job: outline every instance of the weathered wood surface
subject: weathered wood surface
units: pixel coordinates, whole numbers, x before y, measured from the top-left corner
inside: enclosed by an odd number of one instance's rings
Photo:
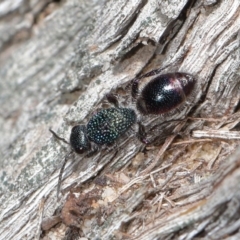
[[[240,201],[239,190],[240,162],[239,141],[240,58],[240,15],[239,0],[199,1],[158,1],[154,0],[108,1],[84,1],[74,0],[54,2],[48,1],[23,1],[7,0],[0,3],[1,24],[0,31],[0,103],[1,143],[0,154],[1,173],[0,196],[0,239],[31,239],[40,237],[41,225],[46,230],[41,237],[45,239],[61,239],[64,235],[68,224],[74,225],[82,236],[92,239],[183,239],[203,238],[220,239],[228,235],[238,239]],[[53,139],[48,130],[50,126],[62,136],[68,138],[72,125],[78,122],[85,123],[96,109],[103,107],[105,94],[118,92],[120,104],[135,107],[131,100],[129,89],[124,89],[130,80],[141,72],[146,72],[164,66],[168,66],[164,71],[185,71],[197,76],[198,86],[191,103],[172,115],[161,117],[146,117],[142,119],[149,133],[149,140],[155,142],[156,147],[149,147],[147,152],[138,154],[144,147],[132,133],[118,141],[118,151],[102,149],[97,155],[87,158],[77,155],[66,166],[62,188],[64,193],[59,202],[55,196],[59,170],[69,147]],[[58,215],[69,192],[69,186],[80,186],[80,198],[68,197],[69,204],[76,200],[85,214],[65,217],[70,207],[65,205],[63,215]],[[188,115],[197,118],[179,126],[179,122],[161,123],[171,119],[183,118]],[[64,221],[51,229],[49,223],[53,214]],[[171,145],[172,131],[175,127],[180,129],[178,140]],[[75,230],[70,227],[68,237]],[[195,139],[191,135],[205,139]],[[165,151],[165,147],[169,145],[170,149]],[[164,141],[163,149],[159,144]]]

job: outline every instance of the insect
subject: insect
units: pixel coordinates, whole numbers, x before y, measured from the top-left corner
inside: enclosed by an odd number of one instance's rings
[[[86,156],[89,157],[96,153],[102,145],[112,145],[122,135],[126,132],[137,122],[139,126],[137,136],[142,143],[147,143],[145,139],[146,134],[144,128],[138,120],[135,112],[132,108],[127,108],[119,107],[117,97],[109,94],[106,99],[115,106],[111,108],[102,109],[92,116],[88,123],[85,125],[77,125],[72,128],[70,136],[70,143],[63,138],[59,137],[53,130],[49,129],[53,136],[58,139],[63,141],[71,146],[71,150],[66,156],[59,175],[58,185],[57,192],[57,197],[59,194],[62,177],[63,172],[68,159],[74,152],[81,154],[86,153]]]
[[[181,72],[169,73],[159,75],[161,70],[154,70],[136,78],[132,82],[132,97],[136,100],[136,104],[137,108],[141,114],[145,115],[152,114],[164,114],[169,112],[183,104],[192,93],[196,82],[196,80],[191,74]],[[139,84],[140,80],[147,77],[154,76],[154,75],[158,75],[151,79],[143,88],[141,92],[139,92]]]

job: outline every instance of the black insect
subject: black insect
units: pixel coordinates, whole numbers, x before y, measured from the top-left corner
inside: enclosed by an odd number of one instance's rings
[[[138,78],[135,78],[132,82],[132,97],[137,100],[136,103],[137,108],[141,114],[145,115],[150,114],[163,114],[167,113],[183,104],[192,93],[196,82],[196,79],[191,75],[187,73],[180,72],[170,73],[159,75],[160,70],[154,70],[143,75]],[[145,85],[139,94],[139,84],[140,80],[147,77],[153,76],[158,75]]]
[[[111,145],[122,135],[126,132],[137,122],[139,126],[138,134],[137,135],[140,141],[146,143],[144,127],[137,121],[137,117],[135,111],[130,108],[125,108],[119,107],[118,102],[116,97],[112,95],[107,95],[107,100],[111,103],[116,107],[111,108],[103,109],[96,113],[89,121],[86,125],[77,125],[73,127],[71,132],[70,139],[70,143],[63,138],[59,137],[54,131],[50,129],[50,132],[58,139],[63,141],[71,146],[71,151],[67,155],[60,171],[59,178],[57,193],[57,197],[59,194],[60,186],[62,178],[63,171],[69,156],[75,152],[81,154],[85,153],[88,158],[98,151],[99,147],[103,145]]]
[[[100,111],[91,118],[87,125],[78,125],[72,128],[70,139],[70,144],[74,151],[81,154],[87,151],[91,154],[92,153],[88,151],[95,151],[96,148],[98,148],[98,145],[110,145],[131,127],[137,120],[136,114],[133,109],[127,108],[108,108]],[[94,147],[92,146],[91,141],[97,145]]]

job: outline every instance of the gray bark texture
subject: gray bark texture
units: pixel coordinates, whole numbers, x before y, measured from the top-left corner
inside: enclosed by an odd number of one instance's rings
[[[48,0],[1,0],[0,5],[0,135],[0,239],[139,239],[143,240],[162,239],[240,239],[240,123],[240,0],[108,0],[62,0],[58,1]],[[68,140],[72,127],[77,124],[86,124],[96,111],[110,106],[105,97],[108,92],[117,95],[120,105],[133,108],[146,129],[149,144],[145,145],[138,140],[135,133],[137,126],[123,136],[111,148],[104,146],[92,157],[75,154],[68,159],[63,176],[60,198],[56,195],[59,171],[71,147],[56,139],[49,131],[49,127]],[[167,114],[141,116],[131,96],[131,80],[135,77],[158,68],[164,68],[162,72],[186,72],[195,76],[197,83],[193,93],[183,105]]]

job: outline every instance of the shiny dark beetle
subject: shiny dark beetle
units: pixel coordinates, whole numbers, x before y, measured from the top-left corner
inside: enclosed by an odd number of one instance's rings
[[[145,115],[150,114],[163,114],[167,113],[183,104],[186,100],[192,93],[196,82],[195,78],[191,75],[186,73],[180,72],[162,74],[155,77],[151,80],[145,85],[139,94],[139,84],[140,80],[146,77],[154,76],[158,72],[155,70],[134,79],[132,83],[132,97],[137,100],[136,104],[138,109],[140,113]]]

